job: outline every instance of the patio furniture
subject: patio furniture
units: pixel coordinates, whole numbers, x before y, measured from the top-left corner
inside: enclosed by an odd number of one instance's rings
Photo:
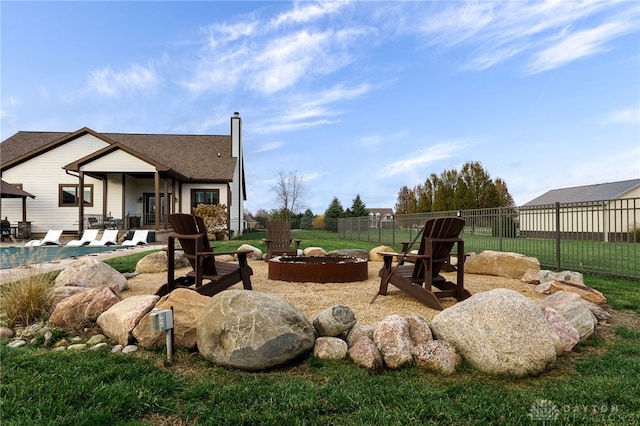
[[[247,256],[251,251],[216,252],[210,247],[204,220],[198,216],[187,214],[174,214],[169,216],[169,221],[174,231],[169,235],[167,254],[168,260],[167,283],[156,292],[158,296],[163,296],[178,288],[187,288],[208,296],[212,296],[241,281],[245,290],[252,290],[250,277],[253,273],[247,261]],[[175,278],[175,249],[176,240],[178,241],[193,270],[183,277]],[[237,262],[223,262],[214,260],[216,255],[229,254],[237,256]]]
[[[117,245],[118,231],[117,229],[108,229],[103,231],[102,239],[93,241],[88,244],[90,246],[98,246]]]
[[[147,230],[136,230],[133,235],[131,239],[132,240],[125,240],[122,244],[123,246],[127,246],[146,245],[149,231]]]
[[[86,245],[97,239],[98,234],[99,230],[95,229],[84,230],[83,234],[79,240],[72,240],[67,243],[66,246],[74,247]]]
[[[64,230],[49,230],[43,239],[39,240],[32,240],[26,243],[25,246],[32,247],[44,245],[60,245],[60,238]]]
[[[267,223],[267,238],[263,240],[267,247],[267,254],[265,258],[265,262],[275,256],[296,256],[301,240],[297,239],[291,239],[290,222],[284,221],[271,221]],[[295,244],[291,247],[292,242]]]
[[[419,250],[416,254],[406,253],[381,252],[383,259],[383,267],[380,271],[381,283],[377,295],[387,295],[388,284],[392,284],[409,295],[431,308],[439,310],[444,309],[438,299],[452,297],[459,301],[464,300],[472,295],[464,288],[464,241],[459,237],[464,227],[464,220],[456,217],[440,217],[426,220]],[[455,244],[457,250],[456,283],[447,280],[439,273],[446,268],[451,268],[450,255]],[[394,256],[398,259],[396,265],[392,266]],[[403,264],[405,260],[411,260],[414,264]]]

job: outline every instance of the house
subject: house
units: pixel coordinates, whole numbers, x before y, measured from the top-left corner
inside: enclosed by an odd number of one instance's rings
[[[21,131],[0,143],[0,178],[36,197],[29,200],[28,221],[32,233],[43,233],[50,229],[62,229],[66,232],[77,234],[92,226],[116,227],[126,229],[139,227],[157,230],[168,228],[168,215],[176,212],[191,213],[198,204],[225,204],[228,208],[228,228],[234,236],[242,234],[244,228],[243,209],[246,193],[240,115],[236,112],[230,119],[230,135],[200,135],[101,133],[88,128],[83,128],[71,133]],[[2,198],[2,212],[11,221],[18,221],[22,216],[22,206],[20,200]]]
[[[523,205],[519,210],[520,236],[534,238],[554,238],[559,235],[564,239],[583,239],[601,241],[633,241],[634,230],[640,228],[640,179],[557,189],[549,191]]]
[[[369,218],[370,228],[382,228],[393,227],[393,223],[394,219],[393,209],[389,208],[368,208],[369,214]]]

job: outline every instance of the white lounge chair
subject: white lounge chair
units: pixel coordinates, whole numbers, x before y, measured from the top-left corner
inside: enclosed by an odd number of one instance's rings
[[[117,229],[109,229],[104,231],[101,240],[95,240],[89,243],[89,246],[100,246],[113,245],[117,245],[118,231]]]
[[[131,240],[126,240],[121,244],[124,246],[147,245],[148,231],[149,230],[136,230],[133,235]]]
[[[72,240],[67,243],[66,246],[74,247],[86,245],[93,241],[97,239],[98,234],[99,230],[95,229],[88,229],[90,230],[85,230],[82,236],[79,240]]]
[[[30,247],[45,245],[60,245],[60,238],[62,234],[63,230],[49,230],[43,239],[39,240],[32,240],[26,243],[25,246]]]

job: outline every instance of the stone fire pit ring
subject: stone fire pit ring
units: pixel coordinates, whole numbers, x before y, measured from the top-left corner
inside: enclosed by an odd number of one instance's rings
[[[281,256],[270,259],[268,263],[268,278],[272,280],[278,280],[292,282],[339,283],[359,281],[363,281],[368,279],[368,262],[367,260],[346,256]]]

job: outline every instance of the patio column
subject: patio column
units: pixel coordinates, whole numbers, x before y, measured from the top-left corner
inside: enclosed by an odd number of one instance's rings
[[[78,192],[79,192],[78,196],[79,210],[78,219],[79,223],[78,228],[79,235],[83,234],[84,228],[84,174],[81,170],[78,175],[79,181],[79,188]]]
[[[155,198],[154,227],[155,231],[159,231],[160,217],[160,181],[159,172],[156,170],[154,174],[154,184]]]

